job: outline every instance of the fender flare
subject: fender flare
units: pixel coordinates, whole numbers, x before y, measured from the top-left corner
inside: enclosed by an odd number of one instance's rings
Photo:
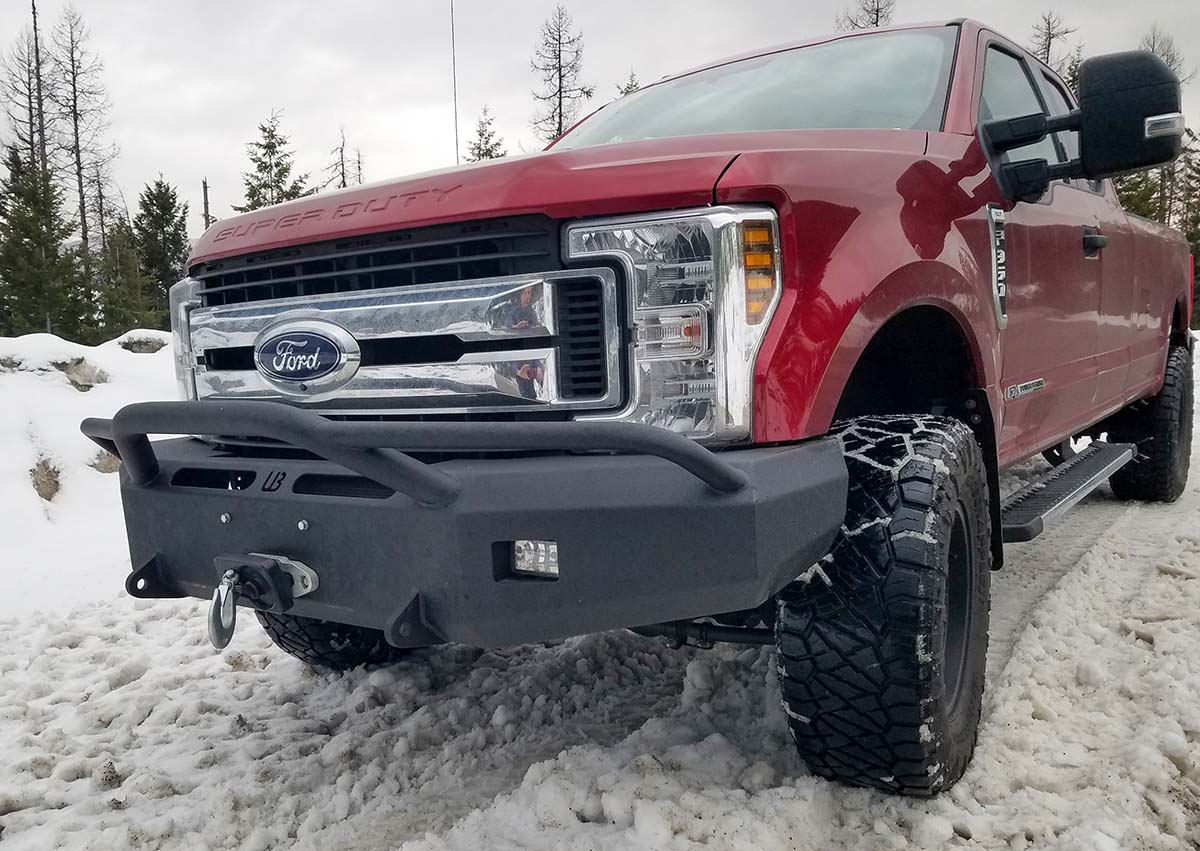
[[[962,272],[938,261],[917,261],[896,270],[872,289],[850,320],[831,357],[819,384],[813,407],[811,424],[814,432],[827,429],[857,362],[871,341],[888,322],[909,309],[927,306],[939,309],[950,317],[959,330],[970,357],[976,385],[987,395],[994,421],[998,419],[1001,410],[999,333],[990,293],[981,293]]]

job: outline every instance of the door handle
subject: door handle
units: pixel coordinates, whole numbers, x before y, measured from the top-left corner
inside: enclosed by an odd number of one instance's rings
[[[1102,249],[1106,247],[1108,243],[1108,238],[1099,232],[1097,228],[1085,226],[1083,229],[1083,249],[1085,257],[1097,257]]]

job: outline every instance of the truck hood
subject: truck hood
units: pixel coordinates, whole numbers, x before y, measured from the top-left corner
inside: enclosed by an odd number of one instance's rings
[[[802,150],[856,149],[924,151],[927,134],[917,131],[807,130],[725,134],[615,144],[570,150],[555,150],[464,166],[320,194],[242,214],[216,223],[196,242],[189,264],[294,245],[448,222],[538,213],[561,219],[703,206],[713,203],[716,183],[739,154],[750,150],[794,155]]]
[[[215,223],[196,243],[189,264],[230,256],[298,244],[455,221],[539,213],[559,219],[712,204],[714,186],[719,176],[737,154],[736,136],[730,136],[728,145],[686,139],[605,146],[505,158],[320,194],[238,215]]]

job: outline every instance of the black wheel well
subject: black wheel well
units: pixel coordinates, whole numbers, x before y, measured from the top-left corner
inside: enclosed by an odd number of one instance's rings
[[[875,414],[915,414],[944,412],[972,388],[979,386],[969,348],[960,327],[948,313],[936,307],[922,306],[908,309],[889,320],[875,335],[859,358],[844,389],[835,413],[835,420]]]
[[[1192,316],[1184,316],[1186,309],[1186,301],[1179,299],[1174,308],[1170,329],[1170,345],[1182,346],[1191,349],[1193,342],[1190,329]]]
[[[955,417],[970,426],[981,446],[988,472],[993,534],[992,548],[993,568],[1001,567],[1003,555],[999,506],[1000,502],[996,436],[989,402],[975,367],[970,347],[961,327],[949,313],[932,305],[910,308],[894,316],[877,332],[859,358],[844,389],[835,412],[835,420],[882,414],[931,414]]]

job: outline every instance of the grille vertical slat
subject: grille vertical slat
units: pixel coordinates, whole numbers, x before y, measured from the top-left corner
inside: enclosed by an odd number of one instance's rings
[[[556,289],[559,318],[560,345],[559,380],[560,393],[565,398],[583,398],[604,396],[607,388],[604,351],[605,346],[603,320],[603,293],[598,283],[588,281],[561,283]]]

